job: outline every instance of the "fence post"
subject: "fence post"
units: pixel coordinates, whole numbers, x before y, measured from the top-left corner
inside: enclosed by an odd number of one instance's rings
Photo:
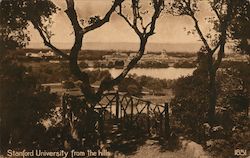
[[[65,118],[66,112],[66,103],[65,102],[66,98],[64,93],[62,96],[62,108],[63,112],[62,110],[63,116],[63,120]]]
[[[66,97],[65,92],[62,96],[62,118],[63,126],[62,137],[63,141],[66,140],[66,135],[67,131],[66,126],[66,106],[67,108],[66,101]]]
[[[132,125],[133,117],[133,107],[134,109],[133,102],[133,98],[131,96],[130,100],[131,98],[131,121],[130,119],[131,123]]]
[[[150,112],[149,114],[150,111],[149,110],[150,102],[147,102],[147,129],[149,136],[150,134]]]
[[[119,115],[119,92],[117,91],[115,95],[116,95],[116,120],[118,123]]]
[[[162,124],[163,118],[163,114],[161,112],[159,118],[160,116],[159,120],[160,118],[160,122],[159,125],[160,123],[159,127],[160,129],[159,128],[160,132],[159,130],[160,134],[160,137],[162,137],[163,133],[163,122]]]
[[[98,119],[100,120],[98,120],[99,122],[99,129],[98,130],[100,135],[101,141],[104,141],[105,140],[104,127],[104,111],[101,107]]]
[[[248,106],[247,105],[246,112],[246,116],[249,117],[249,109],[250,107]]]
[[[169,117],[169,107],[168,103],[165,103],[164,109],[165,111],[165,138],[169,138],[170,134],[170,130]]]
[[[68,111],[69,97],[68,95],[64,93],[62,97],[62,109],[63,123],[65,125],[67,123],[66,118]]]

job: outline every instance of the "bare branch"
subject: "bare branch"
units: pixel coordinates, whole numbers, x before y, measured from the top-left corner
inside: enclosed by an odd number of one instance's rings
[[[123,18],[128,24],[136,33],[138,36],[142,36],[142,34],[138,28],[138,27],[133,24],[135,23],[131,23],[128,18],[128,17],[123,14],[122,9],[122,5],[120,5],[119,8],[119,12],[116,13]]]
[[[77,14],[74,8],[74,0],[66,0],[67,4],[67,10],[65,11],[68,16],[68,17],[70,20],[74,30],[76,36],[78,36],[82,34],[82,28],[79,23],[78,21]]]
[[[139,37],[140,39],[140,47],[136,55],[129,63],[119,76],[118,75],[115,79],[111,80],[106,79],[102,81],[100,87],[97,92],[96,95],[99,99],[100,98],[104,91],[108,89],[109,89],[115,85],[119,84],[126,76],[131,69],[135,66],[142,57],[144,55],[145,49],[146,44],[149,37],[154,34],[155,27],[157,19],[158,19],[161,12],[163,10],[164,0],[154,0],[154,13],[152,17],[151,22],[147,25],[151,27],[150,28],[149,32],[145,32],[147,31],[145,30],[142,32],[139,31],[137,24],[137,19],[140,18],[137,13],[138,12],[139,12],[140,7],[138,7],[138,1],[140,0],[132,0],[133,7],[132,5],[132,7],[134,19],[132,24],[128,19],[122,12],[121,4],[120,7],[118,14],[119,15],[128,23],[131,28],[133,28]]]
[[[95,93],[90,85],[89,76],[86,72],[82,72],[79,66],[77,61],[78,59],[78,55],[81,49],[84,35],[89,32],[100,27],[109,21],[112,14],[115,11],[116,7],[120,6],[124,0],[115,0],[115,1],[110,9],[103,18],[99,20],[84,28],[83,29],[79,23],[76,11],[74,7],[74,0],[66,0],[67,6],[67,10],[65,11],[67,15],[71,22],[71,24],[74,30],[75,39],[74,44],[71,49],[70,56],[67,56],[70,62],[70,72],[84,83],[80,87],[87,101],[94,104],[99,101],[104,91],[116,85],[122,81],[128,73],[137,63],[140,60],[144,53],[146,44],[149,37],[154,34],[156,22],[162,10],[162,5],[164,4],[163,0],[153,0],[154,4],[154,9],[155,11],[152,17],[151,22],[146,26],[151,28],[148,33],[146,29],[141,33],[137,25],[138,18],[140,19],[143,27],[143,20],[139,12],[140,7],[139,6],[139,0],[132,0],[132,4],[133,14],[134,17],[133,22],[130,22],[129,19],[120,12],[120,16],[128,23],[130,27],[134,29],[140,39],[140,48],[136,56],[131,60],[127,66],[119,76],[113,80],[105,79],[102,81],[100,86],[97,92]],[[37,28],[41,36],[44,40],[46,45],[50,46],[50,47],[59,52],[49,41],[43,33],[43,30],[37,26]]]
[[[111,88],[115,85],[119,84],[126,76],[131,69],[135,66],[142,57],[144,55],[146,43],[147,43],[147,38],[143,39],[141,41],[139,50],[137,54],[129,63],[119,76],[118,75],[115,79],[111,80],[103,80],[101,83],[100,87],[97,92],[96,95],[99,99],[100,98],[104,91]]]
[[[202,32],[199,25],[198,21],[194,15],[191,16],[195,23],[195,27],[198,33],[198,34],[200,37],[202,41],[205,46],[205,47],[208,52],[208,53],[212,53],[211,49],[208,43],[208,42]]]
[[[220,49],[217,56],[217,60],[215,61],[213,65],[216,70],[218,69],[222,60],[222,59],[225,55],[225,47],[227,35],[227,30],[230,24],[230,20],[232,15],[232,0],[227,0],[227,11],[226,15],[223,20],[222,18],[220,29],[221,33],[220,38],[219,44],[220,42]]]
[[[93,24],[84,28],[83,30],[83,34],[84,34],[90,31],[100,27],[106,23],[109,22],[110,18],[112,14],[119,5],[121,5],[121,3],[125,0],[115,0],[114,3],[110,9],[106,14],[104,17],[104,18]]]
[[[45,45],[51,48],[54,52],[60,56],[61,56],[66,59],[69,59],[69,56],[65,53],[57,48],[48,40],[44,34],[44,33],[41,27],[39,27],[37,23],[35,21],[31,21],[31,22],[33,25],[35,29],[37,29],[44,42]]]
[[[90,84],[89,77],[89,76],[86,72],[82,72],[79,66],[77,61],[79,52],[80,52],[82,46],[83,38],[84,34],[100,27],[109,21],[110,17],[115,10],[115,8],[121,4],[124,0],[115,0],[115,1],[111,8],[106,14],[104,18],[95,23],[91,24],[91,25],[84,28],[81,27],[78,21],[77,13],[76,12],[74,8],[74,0],[66,0],[67,4],[67,9],[65,12],[67,13],[68,17],[70,20],[74,30],[75,37],[75,41],[70,54],[70,69],[73,74],[83,82],[81,89],[86,99],[91,102],[94,102],[98,100]]]
[[[73,27],[75,36],[75,39],[73,47],[71,48],[70,57],[70,69],[73,74],[85,84],[82,85],[85,85],[85,90],[87,91],[84,91],[86,96],[88,96],[90,93],[91,95],[91,88],[88,74],[86,72],[82,72],[79,66],[77,61],[78,59],[78,55],[80,51],[82,46],[83,34],[82,29],[78,21],[77,13],[76,12],[74,8],[74,0],[66,0],[67,4],[67,10],[65,11],[69,18]]]
[[[211,50],[212,52],[212,54],[214,54],[216,50],[220,47],[222,41],[218,41],[220,42],[217,42],[216,46]]]
[[[66,0],[67,6],[69,8],[73,8],[74,6],[74,0]]]
[[[132,0],[132,4],[133,16],[133,24],[136,28],[137,27],[138,13],[136,13],[140,11],[139,10],[138,6],[139,0]]]
[[[218,11],[215,6],[211,6],[217,17],[220,22],[222,22],[222,19]]]
[[[185,15],[190,16],[193,20],[195,24],[195,29],[197,30],[198,34],[200,37],[203,43],[204,44],[207,51],[212,54],[212,52],[207,40],[203,34],[201,30],[199,25],[198,20],[195,16],[195,12],[193,9],[192,11],[191,4],[190,0],[185,0],[183,1],[186,6],[185,5],[184,10],[187,10]]]
[[[161,13],[164,8],[164,0],[153,0],[154,4],[153,3],[154,7],[154,13],[151,20],[150,29],[148,33],[146,33],[147,38],[148,37],[154,34],[154,33],[156,22],[159,17]]]

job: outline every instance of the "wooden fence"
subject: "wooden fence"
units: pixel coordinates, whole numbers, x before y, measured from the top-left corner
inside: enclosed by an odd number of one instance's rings
[[[140,128],[147,132],[148,136],[168,138],[170,134],[169,115],[169,107],[167,102],[163,105],[158,105],[153,103],[134,96],[131,96],[125,93],[115,92],[108,92],[103,95],[101,101],[93,108],[99,115],[99,123],[101,123],[99,129],[102,133],[105,129],[105,122],[118,125],[122,129],[126,128],[126,125],[133,125],[134,128]],[[68,113],[73,113],[69,110],[73,108],[70,106],[80,106],[75,104],[81,104],[81,100],[82,96],[78,96],[79,101],[74,101],[74,103],[70,103],[71,96],[65,94],[62,99],[62,103],[63,103],[62,107],[64,107],[64,115],[72,120],[75,118],[71,118],[72,114],[69,115]]]

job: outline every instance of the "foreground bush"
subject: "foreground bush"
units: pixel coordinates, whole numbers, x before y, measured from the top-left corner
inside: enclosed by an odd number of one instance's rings
[[[36,82],[36,78],[32,76],[32,72],[27,71],[23,66],[21,66],[7,58],[3,57],[0,62],[0,107],[1,111],[0,120],[0,126],[1,136],[0,140],[1,153],[6,152],[6,149],[11,148],[13,149],[18,148],[24,148],[29,149],[32,147],[36,147],[41,146],[42,142],[46,142],[45,138],[43,138],[43,134],[45,134],[46,129],[41,123],[42,120],[51,117],[51,111],[54,107],[57,98],[54,94],[50,94],[48,90],[44,89],[38,88]]]
[[[249,149],[250,144],[248,139],[250,134],[250,126],[248,113],[249,99],[249,71],[250,65],[245,63],[226,69],[221,69],[217,76],[217,88],[218,96],[216,110],[216,121],[213,126],[209,125],[207,120],[208,98],[206,97],[208,92],[207,85],[207,77],[205,72],[195,71],[193,76],[178,79],[174,87],[175,98],[171,101],[171,105],[173,114],[173,130],[180,135],[184,135],[188,138],[203,144],[204,146],[216,156],[231,157],[234,155],[234,149]]]

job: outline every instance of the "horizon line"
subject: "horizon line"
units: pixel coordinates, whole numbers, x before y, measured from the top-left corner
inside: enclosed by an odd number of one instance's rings
[[[200,42],[178,42],[180,43],[172,42],[149,42],[147,43],[154,44],[203,44]],[[104,44],[109,43],[130,43],[137,44],[141,42],[122,42],[124,41],[118,42],[101,42],[103,41],[97,42],[92,41],[88,42],[82,42],[85,43],[106,43]],[[42,42],[31,42],[28,44],[45,44]],[[73,42],[52,42],[55,43],[65,43],[70,44]]]

